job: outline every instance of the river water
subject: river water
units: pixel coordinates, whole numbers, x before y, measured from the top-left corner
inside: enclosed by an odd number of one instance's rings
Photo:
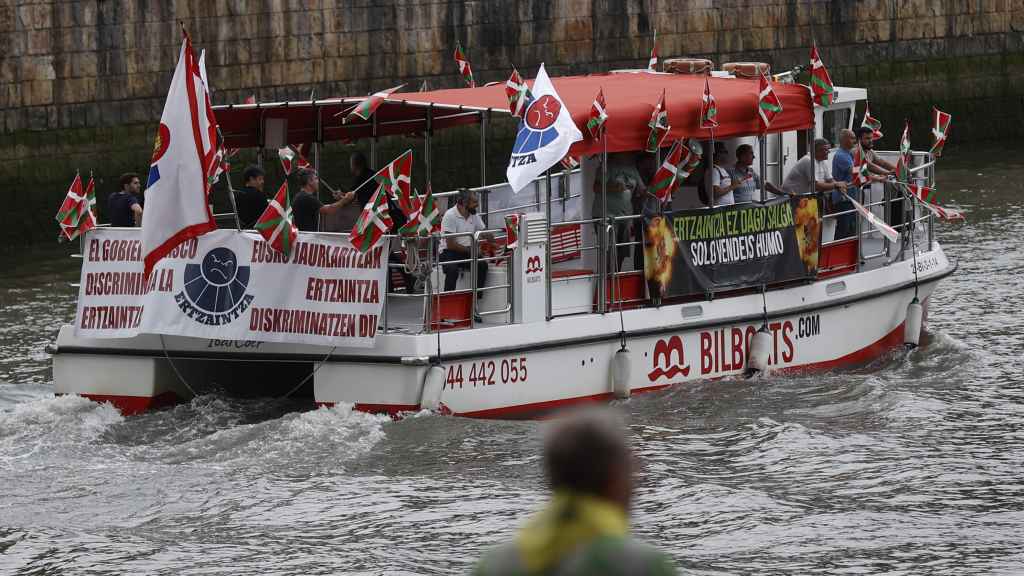
[[[42,247],[3,258],[0,281],[0,574],[441,574],[466,572],[482,551],[509,536],[545,499],[539,460],[541,423],[470,420],[424,415],[396,422],[339,408],[312,410],[304,403],[203,396],[183,406],[131,418],[80,398],[52,396],[50,360],[43,348],[73,315],[77,262],[68,258],[66,247]],[[951,150],[941,164],[939,191],[968,211],[967,226],[943,226],[938,236],[961,267],[931,299],[928,345],[909,354],[899,353],[853,373],[701,384],[633,398],[623,404],[642,463],[633,520],[635,534],[667,551],[687,574],[1024,574],[1024,406],[1022,284],[1024,253],[1024,163],[1006,163],[994,148],[969,157]]]

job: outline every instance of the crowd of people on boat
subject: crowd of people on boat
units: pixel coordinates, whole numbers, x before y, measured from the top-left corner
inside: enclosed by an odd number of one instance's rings
[[[754,168],[756,159],[753,145],[739,144],[731,157],[724,141],[713,142],[712,162],[695,168],[681,184],[695,189],[701,206],[716,207],[767,201],[780,196],[801,194],[814,190],[824,196],[826,213],[837,213],[835,239],[849,237],[856,233],[856,214],[848,197],[862,202],[861,190],[852,187],[855,145],[861,147],[872,181],[880,181],[893,174],[896,166],[874,154],[872,129],[863,126],[855,131],[844,129],[839,132],[837,150],[830,157],[831,143],[822,137],[814,140],[812,152],[799,159],[786,175],[781,186],[766,181]],[[657,171],[657,155],[644,152],[608,153],[606,180],[595,179],[593,190],[592,218],[619,217],[614,231],[618,246],[613,252],[619,270],[632,249],[634,265],[642,270],[643,252],[643,229],[637,216],[648,218],[665,208],[648,190]],[[331,190],[331,199],[326,204],[320,200],[320,179],[317,171],[309,167],[298,170],[293,178],[298,190],[291,199],[294,224],[301,231],[350,232],[376,189],[373,168],[362,151],[354,151],[349,158],[351,181],[348,191]],[[475,191],[464,189],[451,199],[442,219],[442,234],[467,234],[446,238],[438,257],[445,275],[445,291],[454,290],[461,273],[470,269],[470,234],[487,229],[479,213],[480,199]],[[234,191],[238,219],[242,229],[252,229],[269,204],[269,195],[265,189],[266,172],[252,164],[243,170],[241,186]],[[120,189],[108,196],[107,209],[111,225],[122,227],[141,226],[144,201],[139,175],[129,172],[119,178]],[[407,222],[401,209],[389,198],[393,234]],[[486,284],[488,264],[482,260],[477,262],[478,288]],[[895,202],[888,220],[899,224],[902,208]],[[702,154],[703,144],[692,139],[689,144],[696,154]],[[403,274],[411,287],[414,283],[409,275]]]

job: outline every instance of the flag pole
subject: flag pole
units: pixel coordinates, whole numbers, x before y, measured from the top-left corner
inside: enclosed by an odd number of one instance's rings
[[[551,168],[546,169],[546,209],[547,215],[546,238],[545,263],[546,267],[546,278],[545,282],[546,298],[546,320],[550,321],[553,317],[551,295],[552,291],[551,284],[551,239],[552,217],[552,195]]]
[[[607,265],[608,253],[606,228],[607,224],[607,168],[608,156],[606,131],[602,131],[602,146],[603,144],[601,167],[601,205],[602,217],[597,226],[599,251],[600,255],[598,266],[599,274],[598,299],[598,312],[603,314],[606,310],[607,282]]]
[[[238,210],[233,188],[230,177],[230,170],[226,168],[223,172],[227,186],[229,199],[236,226],[236,230],[241,230],[240,220],[238,214]],[[218,140],[218,144],[223,151],[224,149],[223,145],[224,139],[221,129],[218,125],[216,131]],[[225,158],[221,158],[222,167],[231,166],[225,160]],[[224,153],[226,156],[226,151]]]

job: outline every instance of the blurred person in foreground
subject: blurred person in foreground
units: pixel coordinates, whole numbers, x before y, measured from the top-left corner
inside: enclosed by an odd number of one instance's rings
[[[487,553],[476,567],[474,575],[486,576],[549,574],[566,576],[589,574],[614,575],[671,575],[676,573],[667,556],[653,548],[634,541],[629,535],[628,516],[633,487],[634,457],[628,443],[623,425],[611,411],[606,409],[588,409],[574,412],[553,422],[545,437],[544,466],[553,494],[548,505],[527,522],[514,540]]]

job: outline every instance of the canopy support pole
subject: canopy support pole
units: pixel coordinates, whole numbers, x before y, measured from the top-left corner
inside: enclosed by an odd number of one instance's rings
[[[227,188],[234,219],[236,226],[236,230],[241,231],[240,219],[238,213],[234,190],[232,185],[229,171],[225,170],[223,173],[227,184]]]
[[[711,150],[710,157],[710,165],[712,170],[706,171],[705,184],[707,188],[710,202],[710,208],[714,208],[716,205],[716,198],[713,185],[711,184],[713,181],[712,171],[717,170],[715,166],[715,138],[713,129],[711,129],[710,150]]]
[[[607,279],[607,262],[608,258],[607,233],[607,164],[608,160],[607,141],[607,134],[603,132],[602,137],[603,149],[601,155],[601,196],[600,201],[602,216],[595,227],[597,231],[599,249],[598,268],[598,312],[602,314],[606,313]]]
[[[546,237],[545,263],[546,269],[545,277],[546,303],[546,320],[550,321],[553,317],[552,310],[552,272],[551,267],[552,263],[551,252],[552,207],[552,189],[551,168],[548,168],[545,173],[546,185],[546,212],[547,216]]]
[[[761,188],[760,192],[761,196],[760,201],[763,205],[768,199],[767,182],[767,133],[762,133],[759,138],[759,152],[758,152],[760,160],[759,164],[760,170],[760,174]]]
[[[424,154],[427,177],[428,184],[432,183],[432,159],[431,150],[432,146],[433,120],[433,104],[427,108],[426,119],[426,127],[424,139],[425,150]]]
[[[482,189],[486,187],[487,183],[486,176],[486,140],[488,125],[488,116],[484,111],[480,111],[480,142],[479,146],[480,152],[479,158],[480,166],[480,185]],[[486,190],[482,190],[481,199],[483,218],[486,225],[490,227],[489,216],[489,195]]]

